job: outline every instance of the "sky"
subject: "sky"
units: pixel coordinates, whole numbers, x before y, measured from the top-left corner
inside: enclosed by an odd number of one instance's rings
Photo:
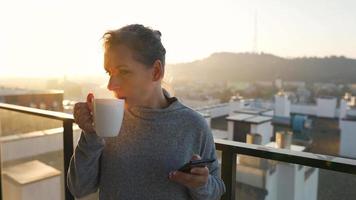
[[[13,76],[60,76],[67,75],[74,76],[104,73],[101,42],[100,38],[105,31],[112,29],[116,29],[128,24],[139,23],[161,31],[163,44],[167,50],[166,63],[188,62],[204,58],[215,52],[250,52],[255,51],[269,53],[284,57],[343,55],[356,59],[356,1],[352,0],[231,0],[181,0],[177,1],[161,0],[140,1],[134,0],[102,0],[98,1],[82,0],[0,0],[0,77]]]

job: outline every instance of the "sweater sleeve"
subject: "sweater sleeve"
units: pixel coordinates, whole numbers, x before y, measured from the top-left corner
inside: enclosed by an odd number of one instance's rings
[[[190,194],[194,200],[218,200],[226,191],[225,185],[223,181],[220,177],[221,177],[219,169],[219,165],[214,142],[213,136],[210,128],[206,125],[204,127],[202,137],[203,137],[202,144],[200,152],[201,159],[215,158],[216,160],[212,163],[208,165],[209,173],[208,182],[204,185],[197,188],[189,188]]]
[[[99,183],[100,159],[105,143],[104,139],[96,135],[96,133],[87,133],[82,130],[80,138],[72,156],[70,161],[69,168],[67,174],[67,184],[70,191],[76,198],[80,198],[97,191]]]

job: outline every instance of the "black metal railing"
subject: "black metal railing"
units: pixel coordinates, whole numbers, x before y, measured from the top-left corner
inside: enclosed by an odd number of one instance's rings
[[[214,139],[216,150],[220,150],[222,152],[221,169],[221,175],[226,187],[226,192],[221,199],[226,200],[235,200],[236,180],[236,158],[237,154],[252,156],[260,158],[302,165],[346,173],[356,175],[356,160],[304,152],[297,152],[284,149],[280,149],[258,145],[248,144],[234,141],[219,139]],[[44,117],[63,121],[63,137],[64,169],[65,199],[68,200],[73,200],[74,198],[69,191],[67,187],[66,177],[66,173],[68,170],[70,159],[73,153],[73,125],[74,121],[72,115],[66,113],[50,111],[8,104],[0,103],[0,109],[4,109]],[[2,199],[2,191],[0,188],[0,200]]]
[[[21,106],[14,105],[10,104],[0,103],[0,109],[3,109],[23,113],[37,116],[44,117],[56,120],[59,120],[63,122],[63,142],[64,170],[63,175],[64,173],[65,195],[65,200],[75,200],[68,189],[67,184],[67,173],[69,165],[70,160],[73,153],[73,124],[74,122],[73,115],[65,113],[53,111],[44,110],[40,109]],[[2,180],[0,177],[0,200],[2,200],[2,189],[1,184]],[[0,174],[2,174],[2,164],[0,170]],[[0,149],[0,156],[1,154],[1,147]]]
[[[216,147],[216,149],[222,151],[221,172],[221,176],[224,181],[226,188],[226,192],[222,198],[224,200],[235,200],[236,180],[236,155],[239,154],[257,157],[259,158],[268,159],[276,161],[280,161],[288,163],[297,164],[334,171],[346,173],[356,175],[356,160],[312,153],[291,151],[286,149],[280,149],[258,145],[250,144],[239,142],[227,140],[219,139],[214,139]]]

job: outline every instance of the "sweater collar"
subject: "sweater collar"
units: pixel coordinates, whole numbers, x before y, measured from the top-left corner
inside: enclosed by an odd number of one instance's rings
[[[171,112],[184,108],[184,107],[178,99],[170,94],[166,89],[162,88],[163,93],[166,99],[168,100],[169,104],[167,107],[163,108],[149,108],[138,106],[131,106],[131,107],[127,109],[127,111],[136,117],[139,118],[147,120],[156,120],[167,117]]]

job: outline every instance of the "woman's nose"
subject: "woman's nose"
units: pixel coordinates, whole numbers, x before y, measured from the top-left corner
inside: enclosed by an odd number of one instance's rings
[[[119,88],[119,83],[118,83],[119,81],[111,77],[110,77],[107,87],[108,90],[112,91],[118,88]]]

